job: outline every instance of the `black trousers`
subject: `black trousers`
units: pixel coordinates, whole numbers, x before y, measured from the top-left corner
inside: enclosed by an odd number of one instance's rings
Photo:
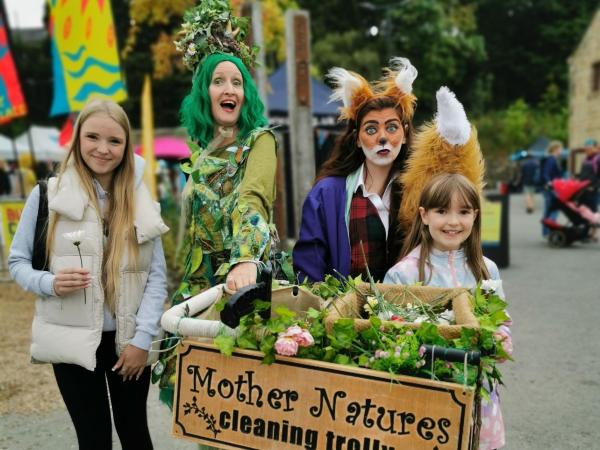
[[[146,407],[150,378],[150,367],[145,368],[139,380],[123,381],[123,377],[110,370],[118,360],[115,349],[115,332],[104,332],[96,353],[97,367],[93,372],[74,364],[52,364],[58,386],[75,428],[80,450],[110,450],[112,446],[112,431],[108,390],[110,394],[110,401],[115,425],[123,450],[153,450],[147,422]]]

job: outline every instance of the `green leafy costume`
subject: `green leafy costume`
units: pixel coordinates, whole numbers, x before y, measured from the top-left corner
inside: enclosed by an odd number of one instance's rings
[[[230,268],[237,263],[247,261],[266,261],[269,256],[272,226],[272,207],[275,196],[276,142],[272,132],[264,128],[257,128],[242,143],[216,149],[212,154],[197,146],[193,146],[191,164],[183,165],[182,170],[190,175],[183,196],[182,215],[184,231],[180,254],[183,258],[183,276],[178,289],[172,297],[172,306],[210,287],[223,282]],[[175,372],[175,360],[172,353],[162,359],[164,370],[161,379],[161,400],[172,407],[173,395],[173,376]]]

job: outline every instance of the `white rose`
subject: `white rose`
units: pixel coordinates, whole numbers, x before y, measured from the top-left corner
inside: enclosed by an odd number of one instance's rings
[[[483,280],[481,283],[480,287],[482,291],[493,292],[498,292],[501,290],[502,284],[502,280],[494,280],[490,279],[488,280]]]

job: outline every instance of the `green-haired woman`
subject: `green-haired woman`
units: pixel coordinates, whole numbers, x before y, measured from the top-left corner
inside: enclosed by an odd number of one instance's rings
[[[193,143],[191,163],[183,169],[189,174],[188,182],[183,192],[182,222],[183,238],[180,253],[183,257],[183,278],[172,300],[173,305],[216,284],[225,283],[230,293],[257,281],[257,263],[267,258],[269,250],[271,213],[275,195],[276,142],[272,133],[266,129],[267,121],[264,115],[264,108],[250,74],[241,59],[230,54],[216,52],[204,58],[194,73],[192,90],[183,101],[181,109],[182,121]],[[167,357],[163,361],[165,368],[161,384],[161,399],[167,403],[172,404],[175,359]]]

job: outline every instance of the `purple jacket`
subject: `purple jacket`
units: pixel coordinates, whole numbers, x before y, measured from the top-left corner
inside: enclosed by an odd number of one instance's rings
[[[309,281],[322,281],[326,274],[337,275],[336,271],[345,277],[349,275],[351,258],[349,236],[346,221],[346,177],[328,177],[319,181],[308,194],[303,205],[301,226],[298,240],[293,251],[293,258],[294,268],[301,282],[308,276]]]

